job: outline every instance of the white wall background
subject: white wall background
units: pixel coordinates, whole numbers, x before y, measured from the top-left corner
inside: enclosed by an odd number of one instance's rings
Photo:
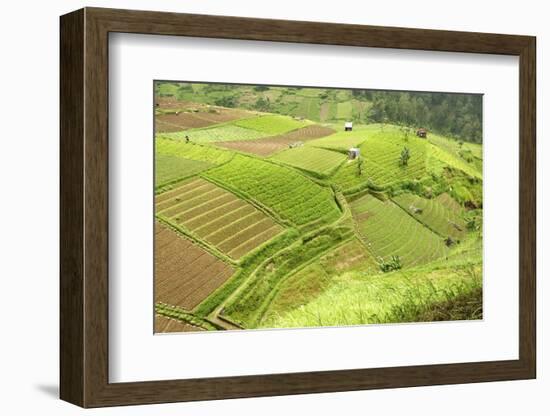
[[[550,404],[547,394],[550,387],[550,364],[545,355],[549,332],[543,332],[547,310],[543,302],[550,301],[549,286],[545,284],[543,267],[549,264],[543,257],[543,245],[550,235],[548,224],[542,217],[542,212],[549,209],[548,195],[541,192],[549,171],[541,165],[550,159],[550,147],[543,139],[544,102],[550,101],[550,92],[544,64],[550,55],[550,30],[544,1],[526,0],[521,2],[464,0],[459,2],[389,0],[371,3],[346,0],[334,2],[283,0],[265,2],[246,0],[216,1],[158,0],[84,1],[52,0],[48,2],[4,2],[0,13],[1,73],[0,188],[3,194],[0,209],[0,312],[2,328],[0,348],[0,410],[5,414],[40,414],[73,415],[84,411],[58,400],[58,86],[58,16],[82,6],[97,6],[288,19],[536,35],[538,39],[538,213],[538,259],[539,351],[538,380],[299,396],[119,408],[87,411],[88,414],[117,415],[160,415],[176,413],[180,415],[271,415],[307,413],[324,414],[373,414],[448,415],[483,414],[515,415],[519,414],[546,415]]]

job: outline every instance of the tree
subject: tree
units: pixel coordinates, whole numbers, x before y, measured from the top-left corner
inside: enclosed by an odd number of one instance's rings
[[[268,97],[265,98],[260,96],[254,105],[254,108],[259,111],[269,111],[271,106],[271,105],[270,101]]]
[[[400,156],[400,160],[399,162],[401,166],[408,166],[408,162],[410,158],[410,150],[408,147],[404,147],[401,152]]]
[[[362,156],[360,154],[358,157],[357,164],[358,172],[358,176],[362,176],[363,172],[364,161]]]

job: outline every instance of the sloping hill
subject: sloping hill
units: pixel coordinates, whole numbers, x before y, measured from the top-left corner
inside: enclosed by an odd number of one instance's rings
[[[382,201],[368,194],[351,204],[352,213],[357,223],[358,229],[363,239],[376,257],[387,260],[392,256],[399,256],[404,267],[409,267],[430,262],[445,255],[448,251],[441,237],[433,232],[409,215],[397,205],[390,200]]]

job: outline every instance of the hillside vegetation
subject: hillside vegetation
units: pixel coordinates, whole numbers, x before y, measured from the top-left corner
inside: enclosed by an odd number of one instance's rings
[[[156,82],[155,183],[155,310],[158,332],[354,325],[475,319],[482,319],[483,221],[483,147],[481,143],[481,99],[480,95],[373,91],[336,89]],[[427,138],[416,134],[419,127],[427,128]],[[344,131],[344,123],[353,121],[352,131]]]

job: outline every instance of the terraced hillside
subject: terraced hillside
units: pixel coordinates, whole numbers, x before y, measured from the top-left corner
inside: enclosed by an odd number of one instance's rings
[[[156,197],[156,216],[191,233],[206,242],[233,259],[238,259],[276,235],[282,231],[282,227],[263,212],[231,193],[203,179],[198,178],[186,182],[171,190]]]
[[[344,325],[474,319],[482,318],[483,149],[478,129],[479,99],[456,94],[387,92],[338,89],[160,82],[156,87],[155,184],[155,332],[177,332]],[[416,136],[419,126],[427,127],[427,138]],[[359,157],[350,158],[349,149],[359,148]],[[450,137],[436,132],[456,132],[461,137]],[[353,131],[344,131],[344,124],[353,121]],[[399,126],[385,122],[394,119]]]
[[[207,171],[204,175],[238,192],[270,209],[277,215],[295,225],[303,225],[313,221],[321,223],[328,223],[337,219],[340,213],[331,190],[326,187],[321,186],[294,170],[251,157],[236,155],[230,162],[221,166]]]
[[[427,141],[411,135],[406,136],[395,126],[386,126],[381,129],[378,125],[360,132],[365,135],[366,139],[359,147],[365,165],[359,175],[358,161],[354,161],[343,166],[334,176],[333,180],[345,190],[359,188],[367,183],[371,183],[378,187],[386,187],[398,183],[422,178],[427,174],[426,165]],[[405,148],[409,149],[410,158],[405,166],[401,162],[401,154]]]
[[[466,225],[460,214],[462,213],[450,209],[435,199],[426,199],[410,193],[394,196],[393,201],[399,205],[404,210],[438,234],[443,237],[452,237],[453,239],[460,240],[465,236],[466,229]]]
[[[405,268],[427,263],[445,256],[449,249],[444,245],[443,238],[421,224],[391,200],[382,201],[375,197],[367,194],[350,205],[360,234],[373,254],[378,258],[388,260],[393,256],[399,256]]]

